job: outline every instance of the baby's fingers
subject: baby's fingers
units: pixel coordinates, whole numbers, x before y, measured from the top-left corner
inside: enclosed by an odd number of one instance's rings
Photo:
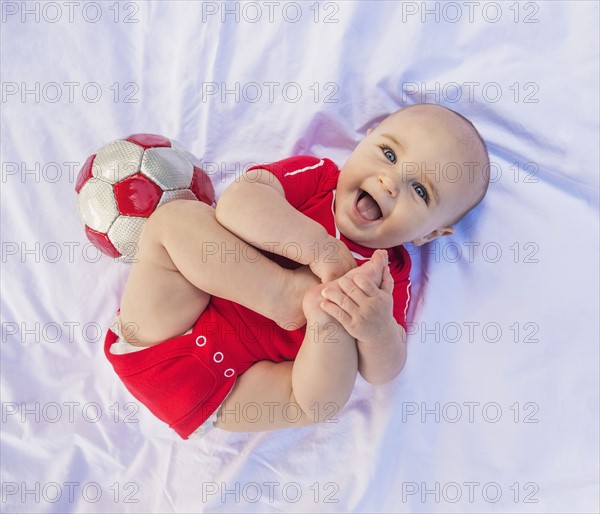
[[[352,277],[352,281],[366,296],[371,297],[375,297],[377,294],[379,289],[372,279],[362,274],[357,273]]]
[[[389,265],[385,267],[383,273],[383,279],[381,285],[381,290],[389,294],[393,293],[394,283],[393,278],[390,271]]]

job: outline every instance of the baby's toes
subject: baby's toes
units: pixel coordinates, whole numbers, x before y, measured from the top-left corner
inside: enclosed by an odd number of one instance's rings
[[[351,279],[358,275],[362,275],[367,278],[374,283],[379,287],[382,279],[381,272],[378,272],[371,260],[352,270],[345,275]]]
[[[362,265],[349,271],[346,276],[350,277],[351,279],[354,273],[364,275],[375,283],[379,288],[381,285],[383,274],[383,270],[388,263],[387,254],[384,250],[377,250],[373,255],[371,259]]]

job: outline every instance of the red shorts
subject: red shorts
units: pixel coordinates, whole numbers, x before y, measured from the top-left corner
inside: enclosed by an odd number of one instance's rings
[[[154,415],[174,429],[185,440],[208,419],[212,416],[232,389],[238,376],[260,360],[270,360],[276,362],[294,359],[303,339],[304,329],[285,331],[270,320],[232,302],[213,297],[195,324],[190,333],[169,339],[156,345],[128,353],[118,354],[111,353],[110,347],[119,340],[119,335],[109,329],[105,339],[104,352],[117,374],[134,397],[146,406]]]
[[[214,311],[209,304],[194,326],[190,334],[175,337],[156,345],[133,353],[117,354],[110,353],[110,348],[120,337],[111,330],[107,332],[104,349],[106,356],[121,379],[133,396],[147,407],[154,415],[174,429],[185,440],[215,412],[234,386],[239,371],[226,352],[220,351],[219,338],[205,335],[203,330],[206,323],[214,322]]]

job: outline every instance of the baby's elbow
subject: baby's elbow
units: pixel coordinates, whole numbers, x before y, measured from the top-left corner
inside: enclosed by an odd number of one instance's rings
[[[337,401],[315,401],[312,399],[297,399],[293,391],[290,397],[290,402],[296,405],[300,415],[298,426],[326,423],[337,423],[339,418],[338,416],[340,412],[346,404],[349,398],[341,399],[337,399]]]
[[[216,204],[215,211],[215,215],[218,222],[223,225],[226,224],[229,218],[236,213],[235,204],[239,205],[239,195],[235,183],[233,183],[223,191]]]
[[[404,366],[404,362],[398,369],[388,373],[366,373],[360,372],[361,376],[364,380],[370,384],[375,386],[379,386],[387,384],[395,380],[400,374]]]
[[[230,221],[247,215],[241,212],[243,207],[247,204],[248,198],[252,196],[252,190],[253,184],[243,180],[231,183],[221,194],[216,204],[215,213],[217,220],[223,225]]]
[[[387,378],[382,378],[381,376],[363,375],[361,374],[362,378],[368,383],[371,385],[377,386],[384,385],[392,381],[395,377]]]
[[[223,191],[218,199],[216,203],[215,209],[215,213],[218,218],[218,215],[223,213],[226,209],[226,205],[230,200],[232,184]]]
[[[303,412],[302,416],[304,425],[309,425],[329,423],[337,423],[339,420],[339,413],[343,407],[335,402],[325,402],[320,405],[317,401],[311,408]]]

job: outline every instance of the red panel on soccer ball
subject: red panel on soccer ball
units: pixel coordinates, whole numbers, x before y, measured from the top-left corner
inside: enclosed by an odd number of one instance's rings
[[[201,169],[195,166],[194,165],[194,170],[190,189],[199,200],[211,206],[215,199],[215,192],[209,176]]]
[[[137,144],[145,149],[159,147],[171,147],[171,141],[165,137],[159,135],[153,134],[135,134],[126,138],[125,140]]]
[[[129,177],[114,185],[114,192],[118,210],[121,214],[125,215],[141,217],[149,217],[158,204],[162,194],[162,189],[155,183],[141,173],[137,173]]]
[[[90,242],[104,253],[114,258],[122,257],[117,249],[114,246],[109,239],[107,234],[96,231],[85,225],[85,232]]]
[[[79,193],[84,184],[92,177],[92,170],[93,162],[96,156],[96,153],[88,158],[82,167],[78,175],[75,188],[76,192]]]

